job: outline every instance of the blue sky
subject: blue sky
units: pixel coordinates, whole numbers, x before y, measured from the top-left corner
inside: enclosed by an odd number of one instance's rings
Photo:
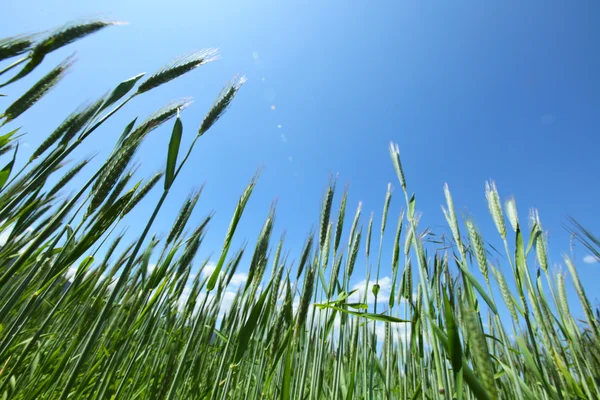
[[[109,1],[96,2],[57,0],[9,2],[0,18],[0,36],[51,28],[76,18],[103,16],[130,23],[104,31],[48,56],[47,69],[76,50],[78,62],[62,84],[21,119],[31,151],[62,118],[85,100],[93,100],[124,79],[143,71],[151,73],[180,54],[208,47],[219,47],[221,59],[134,101],[90,140],[80,154],[107,154],[125,124],[138,114],[141,119],[170,100],[192,95],[196,101],[183,114],[185,140],[190,141],[220,88],[239,71],[249,78],[226,116],[201,140],[153,229],[165,233],[190,189],[207,182],[193,222],[213,210],[217,212],[203,246],[202,257],[219,248],[238,197],[258,166],[264,169],[233,245],[254,241],[272,201],[278,198],[275,237],[285,228],[291,257],[297,258],[306,234],[317,225],[320,201],[330,175],[339,173],[335,211],[344,185],[350,183],[349,219],[361,200],[365,217],[373,210],[378,225],[388,181],[395,187],[386,242],[391,242],[396,218],[404,202],[388,153],[389,140],[399,143],[410,192],[416,192],[418,210],[423,213],[421,228],[428,226],[441,233],[446,226],[441,209],[444,181],[449,183],[459,213],[473,215],[485,238],[498,245],[498,236],[488,213],[484,193],[485,179],[495,179],[503,200],[515,196],[523,222],[532,206],[538,209],[549,238],[551,265],[562,263],[561,254],[569,251],[569,236],[562,226],[571,215],[595,232],[600,232],[599,191],[596,178],[600,97],[600,54],[597,46],[600,6],[597,2],[521,2],[309,1]],[[139,155],[141,177],[164,166],[170,125],[153,133]],[[575,247],[575,261],[592,301],[598,300],[600,265],[584,263],[586,253],[581,245]],[[141,229],[137,222],[149,214],[158,191],[128,221],[134,233]],[[21,93],[31,79],[6,91],[11,96]],[[506,261],[500,258],[501,267],[508,268]],[[382,269],[389,274],[389,260]]]

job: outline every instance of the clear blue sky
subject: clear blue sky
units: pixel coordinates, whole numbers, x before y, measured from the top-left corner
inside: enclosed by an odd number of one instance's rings
[[[403,200],[388,154],[388,141],[398,142],[410,190],[417,193],[417,207],[423,214],[421,228],[430,225],[439,233],[444,229],[442,184],[449,182],[458,212],[472,214],[487,239],[496,244],[498,238],[487,210],[484,192],[485,179],[495,179],[503,200],[515,195],[523,222],[531,206],[537,208],[550,238],[551,265],[562,263],[561,254],[569,251],[569,236],[562,226],[570,214],[595,232],[600,232],[597,148],[600,144],[600,54],[598,50],[600,4],[594,1],[546,2],[287,1],[55,1],[9,1],[0,20],[0,36],[51,28],[79,17],[104,16],[129,22],[127,26],[113,27],[49,56],[47,68],[77,49],[78,63],[61,85],[22,119],[32,149],[69,112],[84,100],[93,100],[120,81],[143,71],[150,73],[180,54],[207,47],[219,47],[222,58],[130,104],[115,120],[91,139],[81,154],[107,154],[123,126],[136,114],[143,118],[169,100],[191,95],[197,100],[183,115],[185,135],[190,139],[220,88],[238,71],[249,78],[226,116],[202,139],[154,228],[159,232],[168,229],[190,187],[207,184],[193,221],[213,210],[217,211],[201,254],[220,248],[236,200],[257,167],[265,168],[244,217],[235,244],[254,241],[272,200],[279,198],[275,238],[285,228],[292,258],[297,258],[305,235],[318,224],[319,205],[329,174],[339,173],[339,195],[345,183],[350,183],[349,219],[361,199],[365,217],[373,209],[378,225],[387,182],[396,185],[390,213],[389,243]],[[140,177],[164,166],[170,126],[154,132],[140,154]],[[584,264],[585,249],[577,245],[574,257],[591,299],[598,299],[600,264]],[[148,200],[129,221],[132,230],[142,230],[136,222],[149,213],[153,202]],[[7,93],[15,95],[25,88],[18,85]]]

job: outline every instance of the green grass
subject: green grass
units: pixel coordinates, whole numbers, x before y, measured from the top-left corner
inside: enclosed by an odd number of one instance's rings
[[[159,239],[151,234],[155,217],[170,199],[169,192],[197,142],[225,112],[245,79],[235,77],[218,96],[187,149],[180,149],[181,136],[188,134],[179,117],[188,100],[170,103],[139,124],[134,117],[98,171],[87,171],[87,159],[67,167],[66,158],[126,103],[214,59],[217,52],[210,50],[180,58],[146,79],[142,74],[121,82],[108,95],[68,116],[47,138],[20,171],[14,169],[20,131],[0,131],[0,152],[5,160],[0,173],[0,233],[8,238],[0,248],[0,396],[4,399],[470,399],[600,399],[600,336],[599,311],[594,309],[579,280],[573,260],[565,255],[568,276],[549,270],[544,232],[536,213],[526,223],[519,220],[514,199],[503,207],[495,184],[488,182],[485,195],[505,253],[503,265],[493,265],[475,220],[458,221],[450,192],[445,186],[446,205],[443,210],[452,238],[432,243],[419,223],[415,197],[403,172],[398,146],[390,145],[390,157],[402,190],[398,200],[389,187],[382,199],[383,217],[379,227],[371,215],[364,230],[362,205],[346,220],[346,190],[337,204],[336,182],[331,180],[324,194],[317,232],[308,236],[295,265],[287,255],[285,238],[272,238],[275,209],[271,208],[253,248],[231,249],[232,240],[259,176],[254,176],[240,197],[224,239],[213,273],[199,273],[208,263],[196,257],[211,218],[210,214],[197,226],[189,226],[189,218],[200,197],[200,189],[184,201],[167,237]],[[50,52],[113,24],[105,21],[88,21],[65,26],[46,36],[18,36],[0,40],[0,79],[3,87],[27,76]],[[149,132],[174,118],[165,171],[141,180],[136,178],[130,163]],[[47,95],[71,63],[65,60],[17,99],[5,98],[4,123],[21,118],[43,96]],[[152,190],[163,193],[132,243],[124,243],[121,220]],[[357,301],[349,283],[358,265],[367,265],[366,278],[374,280],[375,305],[368,308],[366,289]],[[225,315],[219,314],[225,293],[242,259],[249,265],[248,281],[240,288]],[[392,295],[385,302],[378,296],[381,267],[392,272]],[[598,256],[600,241],[576,222],[571,229]],[[74,194],[63,194],[71,179],[83,170],[93,177]],[[394,235],[391,261],[381,258],[384,238]],[[387,215],[390,202],[401,201],[405,211],[397,218]],[[580,304],[569,304],[566,290],[572,284]],[[348,230],[348,243],[340,241]],[[150,269],[150,259],[159,261]]]

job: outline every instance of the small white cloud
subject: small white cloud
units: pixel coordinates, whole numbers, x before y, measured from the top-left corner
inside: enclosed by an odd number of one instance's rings
[[[5,230],[1,233],[0,234],[0,246],[4,246],[8,240],[10,233]]]
[[[108,286],[108,291],[111,292],[113,291],[116,285],[118,280],[119,280],[119,276],[115,276],[114,278]]]
[[[178,304],[180,311],[184,307],[188,300],[191,292],[191,287],[190,285],[186,285],[183,290],[178,300]]]
[[[242,272],[238,272],[233,275],[231,279],[230,284],[232,286],[238,287],[243,284],[247,281],[248,277],[247,273]],[[208,262],[201,271],[202,277],[206,278],[212,275],[216,268],[216,264],[213,262]],[[223,271],[221,271],[221,276],[223,276]]]
[[[600,262],[600,260],[596,257],[592,255],[586,255],[583,259],[584,263],[590,264],[594,264]]]
[[[201,272],[203,277],[207,277],[211,275],[213,275],[212,274],[216,268],[216,264],[213,262],[208,262],[204,267]]]
[[[8,240],[13,230],[15,225],[13,224],[0,233],[0,246],[4,246]]]
[[[281,129],[282,127],[281,123],[280,125],[279,123],[277,126],[278,129]]]
[[[262,82],[265,82],[265,78],[263,77],[261,78]]]
[[[232,277],[231,282],[230,280],[230,285],[238,287],[245,283],[248,279],[248,275],[245,273],[235,273]]]
[[[222,295],[220,299],[219,310],[219,319],[222,318],[225,313],[228,313],[231,308],[237,292],[232,290],[226,290]],[[216,297],[214,293],[209,293],[203,292],[197,297],[194,312],[197,312],[202,304],[205,303],[205,309],[209,309],[214,306],[210,304],[215,301]],[[185,306],[189,298],[191,290],[190,286],[186,286],[183,291],[179,299],[179,305],[180,309]]]
[[[222,315],[226,313],[230,310],[236,295],[236,292],[228,290],[223,294],[223,295],[220,308],[220,314]]]
[[[15,224],[10,225],[10,226],[0,233],[0,247],[5,245],[13,231],[15,226]],[[28,227],[19,235],[16,236],[18,237],[22,237],[29,234],[33,233],[33,228],[29,227]],[[26,247],[23,247],[19,249],[18,253],[21,254],[26,250]]]
[[[370,280],[367,287],[366,280],[363,280],[354,285],[352,289],[357,291],[351,295],[348,302],[362,302],[364,298],[364,292],[366,285],[368,290],[367,303],[369,304],[373,304],[375,300],[375,297],[372,292],[373,287],[377,281],[373,280]],[[386,276],[379,279],[379,284],[380,288],[378,296],[378,303],[383,304],[388,303],[391,290],[392,281],[390,277]]]
[[[283,134],[280,135],[281,140],[283,143],[287,143],[287,137]]]
[[[77,267],[71,266],[67,271],[65,274],[65,278],[70,282],[72,282],[77,271]]]

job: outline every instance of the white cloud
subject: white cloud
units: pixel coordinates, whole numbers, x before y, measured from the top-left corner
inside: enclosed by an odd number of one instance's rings
[[[392,281],[390,277],[386,276],[379,279],[379,284],[380,288],[378,296],[378,304],[384,304],[389,301],[389,297],[391,293],[391,289]],[[366,284],[366,280],[363,280],[355,284],[352,289],[353,290],[357,289],[358,290],[349,297],[348,301],[353,303],[358,302],[362,302],[364,298],[364,292]],[[375,280],[370,280],[368,284],[367,291],[368,291],[367,302],[369,304],[373,304],[375,300],[372,290],[376,282]]]
[[[108,286],[108,291],[111,292],[113,291],[116,285],[118,280],[119,280],[120,276],[115,276],[111,282]]]
[[[235,273],[232,277],[230,284],[232,286],[238,287],[245,283],[247,281],[248,277],[249,276],[245,273]]]
[[[237,292],[229,289],[222,293],[221,302],[219,306],[219,318],[223,317],[225,313],[228,313],[231,308]],[[206,298],[205,310],[212,309],[213,305],[212,304],[215,300],[216,296],[213,292],[208,293],[204,291],[205,292],[200,293],[196,301],[195,308],[194,312],[197,312],[200,306],[204,303]],[[181,296],[179,299],[179,305],[180,309],[184,307],[187,302],[189,298],[191,289],[189,285],[185,287]]]
[[[76,273],[78,268],[74,266],[71,266],[67,271],[65,274],[65,278],[70,282],[72,282]]]
[[[598,260],[598,258],[592,255],[586,255],[583,259],[584,263],[590,264],[594,264],[600,262],[600,260]]]
[[[236,295],[236,292],[229,290],[227,290],[223,295],[219,314],[222,315],[229,312],[229,310],[230,310]]]
[[[0,247],[5,245],[13,231],[16,224],[12,224],[7,228],[0,233]],[[27,227],[21,234],[16,237],[22,237],[25,235],[29,235],[33,232],[33,228],[31,227]],[[24,253],[27,247],[28,246],[22,246],[18,251],[19,255]],[[4,223],[5,221],[0,222],[0,223]]]
[[[181,309],[184,307],[188,300],[190,295],[191,289],[191,287],[188,283],[184,288],[181,295],[180,296],[178,302],[178,308]]]
[[[212,274],[216,268],[216,264],[213,262],[208,262],[204,267],[201,272],[203,277],[207,277],[211,275],[213,275]]]
[[[0,234],[0,246],[4,246],[8,240],[9,236],[10,236],[10,232],[7,232],[6,230],[1,233]]]
[[[15,225],[13,224],[6,229],[0,233],[0,246],[4,246],[8,240],[13,230]]]
[[[241,272],[236,272],[232,277],[230,282],[230,286],[239,287],[247,281],[248,277],[247,273]],[[216,268],[216,264],[213,262],[208,262],[201,271],[202,277],[206,278],[212,275]],[[221,272],[221,276],[223,276],[223,272]]]
[[[221,303],[219,309],[219,315],[221,317],[230,310],[236,295],[238,289],[247,282],[248,276],[246,272],[236,272],[232,277],[228,287],[223,293],[221,299]],[[179,306],[180,308],[184,307],[188,300],[191,293],[191,286],[195,276],[195,274],[190,274],[187,285],[185,287],[179,299]],[[209,307],[209,304],[215,300],[215,294],[212,292],[207,294],[205,290],[199,294],[196,303],[196,312],[206,297],[206,307]],[[208,262],[201,271],[202,277],[206,278],[212,275],[216,268],[216,264],[213,262]],[[222,271],[220,275],[224,275]]]

